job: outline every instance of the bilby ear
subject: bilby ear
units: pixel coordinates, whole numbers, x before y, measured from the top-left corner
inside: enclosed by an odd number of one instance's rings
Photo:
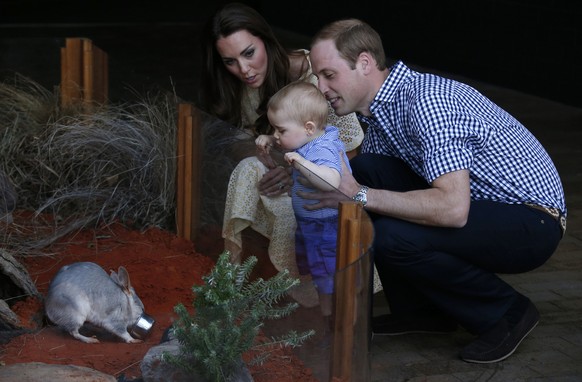
[[[111,271],[110,276],[113,281],[121,287],[123,291],[127,294],[131,294],[131,285],[128,272],[127,271],[123,266],[119,266],[117,274],[115,271]]]

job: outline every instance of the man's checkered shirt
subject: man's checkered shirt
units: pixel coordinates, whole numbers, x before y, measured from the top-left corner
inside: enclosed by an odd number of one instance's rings
[[[401,158],[410,165],[413,170],[429,182],[449,172],[468,168],[470,172],[471,196],[473,200],[489,200],[513,204],[528,203],[557,208],[565,214],[566,210],[563,189],[558,173],[550,157],[538,140],[516,119],[470,86],[450,79],[414,71],[401,62],[396,62],[370,107],[371,117],[357,116],[369,126],[362,144],[362,153],[377,153]]]

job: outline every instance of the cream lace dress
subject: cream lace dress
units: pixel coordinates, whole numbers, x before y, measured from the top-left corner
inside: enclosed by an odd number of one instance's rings
[[[268,197],[258,193],[257,184],[268,169],[254,156],[243,159],[232,172],[227,190],[222,235],[225,240],[225,249],[231,252],[231,261],[239,263],[241,261],[242,243],[241,233],[245,228],[250,227],[270,240],[268,250],[271,262],[278,271],[288,269],[291,277],[300,279],[300,285],[290,292],[291,296],[304,306],[310,307],[318,304],[318,297],[309,275],[299,276],[295,258],[295,233],[296,223],[290,197],[286,194],[274,197]],[[341,117],[337,116],[330,105],[329,110],[328,124],[338,127],[347,152],[357,148],[363,140],[364,133],[354,113]],[[247,88],[242,102],[243,112],[243,126],[248,126],[258,118],[255,111],[259,102],[258,89]],[[317,78],[312,74],[311,65],[309,61],[309,70],[299,79],[317,84]],[[374,266],[374,293],[382,289]],[[308,59],[308,51],[304,52]]]

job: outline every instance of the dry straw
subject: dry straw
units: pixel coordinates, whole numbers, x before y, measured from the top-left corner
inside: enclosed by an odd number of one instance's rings
[[[0,171],[4,172],[14,185],[18,195],[17,210],[30,212],[29,219],[0,227],[4,246],[21,254],[34,254],[64,235],[77,230],[120,221],[137,229],[155,226],[170,230],[175,230],[176,123],[179,100],[174,93],[161,92],[140,97],[140,101],[119,105],[94,106],[89,113],[80,107],[64,110],[58,106],[59,95],[43,88],[30,79],[17,75],[12,80],[0,82]],[[202,168],[203,208],[201,212],[202,223],[221,224],[228,178],[237,160],[230,157],[232,145],[238,141],[230,126],[205,117],[203,125],[204,147]]]

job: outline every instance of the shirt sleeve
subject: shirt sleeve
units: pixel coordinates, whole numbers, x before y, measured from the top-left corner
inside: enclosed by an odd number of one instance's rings
[[[483,136],[484,130],[477,120],[457,109],[458,106],[453,99],[448,102],[442,102],[442,98],[437,95],[433,95],[422,102],[418,104],[414,114],[414,125],[422,143],[423,156],[422,161],[426,180],[430,182],[447,173],[464,169],[470,169],[473,162],[475,154],[481,150],[487,139]]]

